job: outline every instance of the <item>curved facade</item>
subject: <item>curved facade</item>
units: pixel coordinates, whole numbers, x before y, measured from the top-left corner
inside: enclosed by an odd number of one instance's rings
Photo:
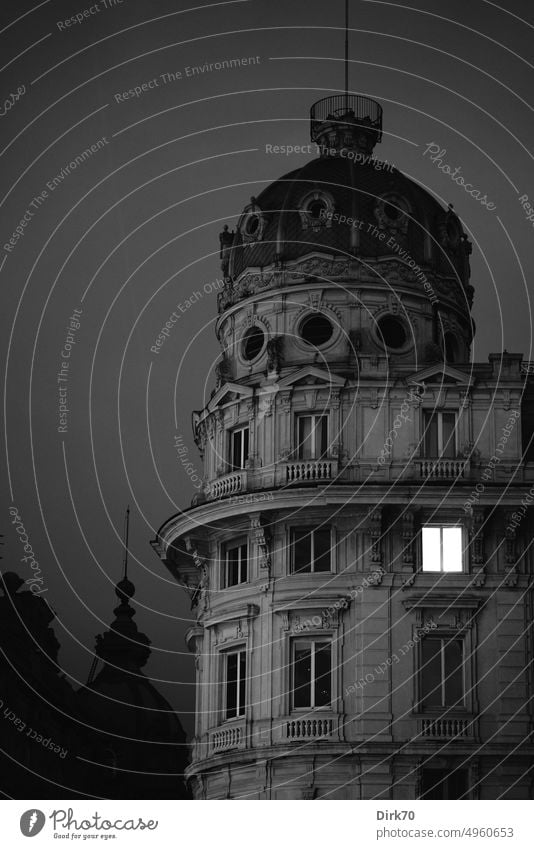
[[[234,231],[220,234],[225,287],[219,296],[217,331],[222,350],[217,385],[206,408],[193,414],[194,437],[204,462],[205,486],[190,508],[166,521],[153,544],[167,567],[191,595],[198,620],[187,636],[197,667],[196,731],[189,777],[198,798],[528,798],[531,793],[531,681],[527,669],[532,647],[527,625],[531,616],[529,531],[517,512],[533,477],[531,464],[523,462],[522,444],[530,434],[530,386],[520,354],[491,354],[488,364],[469,363],[472,337],[469,243],[453,208],[443,209],[425,190],[371,156],[381,134],[381,108],[371,100],[352,97],[321,101],[312,108],[312,138],[319,145],[320,157],[272,184],[246,205]]]

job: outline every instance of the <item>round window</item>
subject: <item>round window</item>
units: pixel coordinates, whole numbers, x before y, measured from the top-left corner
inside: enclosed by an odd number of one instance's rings
[[[300,335],[305,342],[316,347],[323,345],[330,339],[333,333],[333,327],[330,321],[324,315],[319,314],[310,316],[303,321],[300,328]]]
[[[254,326],[246,332],[243,341],[242,352],[245,359],[249,361],[254,360],[259,354],[263,348],[265,335],[262,329],[258,326]]]
[[[387,315],[379,319],[377,325],[379,338],[388,348],[395,349],[400,349],[405,345],[407,338],[406,330],[404,325],[400,320],[391,315]]]

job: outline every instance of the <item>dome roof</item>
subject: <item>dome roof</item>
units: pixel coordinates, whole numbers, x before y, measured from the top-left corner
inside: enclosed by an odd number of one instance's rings
[[[221,234],[223,268],[234,281],[248,268],[261,268],[296,260],[314,251],[372,258],[396,253],[407,261],[430,265],[441,274],[457,276],[465,286],[469,277],[467,238],[451,205],[447,211],[425,190],[391,166],[376,159],[349,151],[334,155],[324,155],[285,175],[271,184],[246,206],[235,232]]]

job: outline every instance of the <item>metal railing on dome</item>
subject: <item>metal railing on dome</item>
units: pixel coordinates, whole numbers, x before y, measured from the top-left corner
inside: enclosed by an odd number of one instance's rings
[[[336,95],[319,100],[313,104],[310,111],[311,129],[311,140],[316,141],[325,122],[329,121],[350,124],[357,126],[373,128],[377,134],[377,142],[381,142],[382,134],[382,117],[383,111],[381,105],[370,98],[359,95]]]

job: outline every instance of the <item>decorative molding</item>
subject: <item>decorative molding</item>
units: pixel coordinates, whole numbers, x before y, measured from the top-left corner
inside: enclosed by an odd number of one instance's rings
[[[252,532],[253,538],[258,550],[258,559],[260,570],[265,569],[270,573],[271,563],[271,559],[269,547],[270,540],[266,532],[263,516],[259,513],[250,517],[250,527]]]
[[[370,560],[373,565],[380,565],[382,562],[382,507],[375,507],[369,514],[369,518],[368,529],[371,540],[370,556]]]
[[[402,516],[402,543],[403,547],[402,556],[402,562],[404,566],[413,570],[415,567],[415,546],[416,542],[415,527],[415,516],[413,511],[409,510],[404,510]]]

